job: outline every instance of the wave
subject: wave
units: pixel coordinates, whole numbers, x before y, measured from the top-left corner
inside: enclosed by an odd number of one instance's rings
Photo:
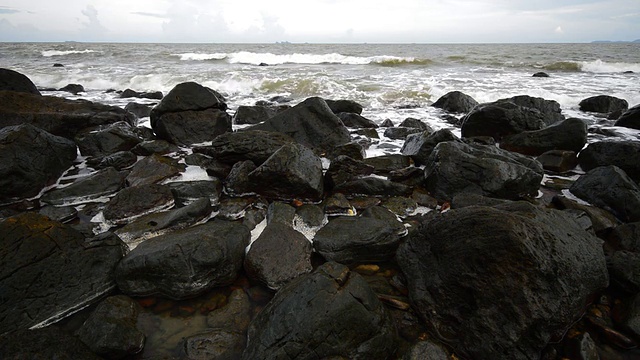
[[[433,64],[434,62],[429,59],[423,59],[408,57],[410,58],[392,57],[377,57],[372,60],[372,63],[377,65],[389,67],[412,65],[424,66]]]
[[[624,63],[620,62],[614,63],[606,62],[599,59],[592,61],[581,61],[577,62],[569,61],[563,61],[551,63],[543,66],[542,68],[546,70],[556,71],[577,72],[606,73],[620,73],[628,71],[640,72],[640,63]]]
[[[197,61],[218,60],[222,60],[227,58],[227,54],[223,53],[204,54],[200,53],[184,53],[182,54],[172,54],[172,56],[176,56],[180,58],[180,60],[185,61]]]
[[[57,50],[45,50],[41,52],[42,56],[44,57],[63,56],[75,54],[79,54],[94,53],[98,52],[98,51],[87,49],[83,50],[69,50],[65,51]]]
[[[549,64],[546,65],[542,67],[543,69],[553,71],[558,71],[577,72],[581,71],[581,64],[577,62],[563,61],[559,61],[561,62],[556,62]]]

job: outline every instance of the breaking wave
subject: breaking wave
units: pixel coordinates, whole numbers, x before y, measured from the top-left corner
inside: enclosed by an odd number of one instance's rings
[[[60,50],[45,50],[41,52],[42,56],[44,57],[63,56],[76,54],[80,54],[95,53],[100,51],[98,51],[87,49],[83,50],[68,50],[64,51]]]

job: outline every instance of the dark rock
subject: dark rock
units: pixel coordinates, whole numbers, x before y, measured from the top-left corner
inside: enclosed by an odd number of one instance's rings
[[[335,193],[325,198],[323,202],[324,212],[329,215],[355,215],[355,209],[351,205],[346,197],[341,193]]]
[[[157,154],[162,155],[176,152],[180,150],[177,146],[164,140],[152,140],[148,141],[144,141],[139,143],[130,150],[135,154],[142,156],[148,156],[153,154]]]
[[[500,143],[500,147],[507,150],[527,155],[536,156],[551,150],[564,150],[573,151],[577,153],[583,148],[587,141],[587,126],[585,122],[576,118],[570,118],[552,126],[547,127],[541,130],[527,131],[512,135],[502,139]]]
[[[130,102],[123,108],[127,111],[135,115],[139,118],[142,118],[149,117],[151,112],[152,107],[150,105],[137,103],[135,102]]]
[[[449,141],[461,141],[458,137],[453,134],[450,130],[444,129],[433,132],[435,133],[422,132],[418,134],[414,134],[407,137],[401,150],[401,155],[410,156],[411,158],[417,166],[426,164],[428,159],[436,145],[442,142]]]
[[[177,209],[166,211],[156,212],[144,215],[129,222],[123,227],[114,232],[128,245],[129,249],[133,249],[142,242],[159,235],[172,231],[194,225],[210,216],[212,210],[209,198],[202,198],[186,206]]]
[[[267,220],[267,224],[281,223],[282,224],[291,227],[293,223],[295,215],[296,209],[289,205],[281,202],[273,201],[268,207],[266,216]]]
[[[124,188],[113,197],[106,205],[103,212],[105,220],[114,224],[125,224],[141,216],[154,212],[171,208],[174,204],[174,199],[169,187],[166,185],[149,184]]]
[[[70,167],[77,154],[76,147],[74,143],[64,138],[52,135],[29,124],[13,126],[0,129],[0,203],[9,201],[13,199],[31,197],[37,195],[42,188],[55,182],[62,173]]]
[[[628,293],[636,294],[640,289],[640,253],[638,253],[627,251],[617,251],[608,256],[607,261],[612,284],[615,284]]]
[[[334,187],[333,191],[342,193],[349,197],[364,195],[377,196],[409,196],[412,188],[406,185],[375,177],[368,177],[349,181]]]
[[[255,192],[269,198],[284,199],[295,199],[317,201],[322,198],[324,185],[322,162],[310,149],[295,143],[290,143],[284,145],[263,163],[248,175],[253,184]]]
[[[77,359],[90,360],[98,360],[103,359],[96,355],[84,344],[76,337],[69,334],[54,326],[41,329],[27,330],[23,330],[12,332],[4,336],[0,337],[0,356],[4,359],[10,360],[34,359],[79,360]]]
[[[424,182],[424,173],[423,169],[414,166],[410,166],[402,169],[396,170],[389,172],[387,178],[392,181],[414,187],[421,186]]]
[[[402,140],[406,139],[409,135],[424,132],[421,129],[412,127],[389,127],[384,131],[383,135],[388,138],[395,140]]]
[[[0,91],[6,91],[27,93],[36,95],[40,96],[41,95],[37,88],[30,79],[26,76],[16,71],[4,68],[0,68]]]
[[[260,313],[252,321],[248,331],[247,344],[242,359],[315,358],[384,359],[390,358],[395,351],[396,336],[393,323],[385,308],[361,276],[351,272],[347,267],[334,263],[325,263],[310,274],[302,276],[282,288]]]
[[[413,199],[406,197],[401,197],[397,196],[395,197],[391,197],[385,200],[381,205],[398,216],[402,218],[413,215],[416,212],[418,205]]]
[[[249,242],[250,234],[247,228],[238,223],[215,220],[203,224],[156,237],[143,242],[122,259],[116,270],[116,280],[119,288],[126,294],[137,296],[158,295],[174,299],[182,299],[192,297],[205,292],[213,287],[229,285],[233,282],[242,266],[244,251]]]
[[[198,166],[202,168],[206,171],[209,176],[215,177],[219,179],[223,179],[227,177],[231,170],[231,166],[227,164],[221,162],[206,155],[198,153],[193,153],[193,154],[185,156],[185,162],[187,165]]]
[[[579,164],[584,171],[588,171],[601,166],[614,165],[625,171],[630,178],[637,182],[640,182],[640,142],[636,141],[602,141],[593,143],[580,152],[578,158]]]
[[[138,92],[131,89],[126,89],[120,93],[120,98],[131,98],[133,97],[138,98],[142,98],[156,100],[160,100],[163,98],[163,94],[161,91],[149,92]]]
[[[503,204],[510,202],[510,200],[492,198],[476,194],[470,193],[461,193],[453,197],[449,206],[453,209],[457,209],[472,206],[493,206]]]
[[[615,126],[625,127],[640,130],[640,105],[636,105],[625,112],[619,117],[615,124]]]
[[[445,350],[441,346],[434,343],[430,341],[420,341],[412,346],[404,355],[401,360],[449,360],[450,358]]]
[[[363,110],[363,106],[354,101],[350,100],[331,100],[325,99],[325,101],[333,113],[337,114],[345,112],[348,113],[354,113],[360,115]]]
[[[207,109],[198,111],[184,111],[172,113],[167,113],[155,119],[152,123],[153,129],[158,137],[179,145],[191,145],[213,140],[217,136],[226,132],[232,131],[232,125],[231,118],[225,111],[217,109]]]
[[[545,117],[539,110],[532,108],[521,106],[509,101],[497,101],[497,102],[479,105],[472,111],[462,119],[462,125],[461,129],[462,137],[490,136],[499,141],[504,137],[526,131],[542,129],[546,125]]]
[[[308,227],[319,227],[325,225],[326,219],[323,209],[319,206],[311,204],[304,204],[296,209],[296,215],[294,218],[294,223],[303,224]]]
[[[82,234],[65,225],[52,221],[43,215],[27,212],[0,222],[0,260],[3,265],[0,270],[0,288],[2,292],[0,299],[0,334],[28,328],[42,327],[57,321],[93,303],[102,296],[110,292],[115,288],[114,275],[115,266],[123,256],[123,244],[119,239],[111,240],[87,242]]]
[[[497,144],[496,140],[493,137],[489,136],[475,136],[477,137],[473,137],[461,138],[462,142],[472,145],[487,145],[496,146]]]
[[[624,171],[614,165],[598,167],[581,176],[570,188],[571,193],[588,202],[594,205],[610,211],[620,219],[625,222],[631,222],[640,221],[640,188]]]
[[[224,180],[224,187],[226,193],[232,196],[240,196],[253,193],[253,184],[248,175],[258,167],[250,160],[245,161],[241,161],[234,164],[228,176]]]
[[[640,335],[640,294],[633,297],[628,306],[627,315],[623,322],[623,326],[630,331],[631,331],[634,336],[637,337]]]
[[[104,157],[93,158],[87,159],[87,165],[88,165],[98,170],[107,168],[112,167],[118,170],[128,169],[136,163],[138,159],[136,155],[130,151],[119,151]]]
[[[370,166],[374,167],[374,173],[386,173],[397,170],[403,169],[411,165],[411,158],[400,154],[391,154],[389,155],[383,155],[374,157],[370,157],[363,160],[364,163]]]
[[[57,90],[59,91],[63,91],[68,92],[74,95],[76,95],[81,92],[85,92],[85,90],[83,86],[79,84],[69,84],[64,87]]]
[[[208,359],[225,360],[233,360],[240,359],[246,344],[246,339],[244,334],[220,329],[207,330],[185,338],[184,345],[185,359],[190,360],[204,360]]]
[[[239,106],[234,115],[232,119],[233,123],[239,125],[252,124],[257,124],[265,121],[272,117],[278,113],[287,109],[291,107],[284,105],[282,106]]]
[[[60,63],[55,63],[54,62],[53,67],[64,67],[64,65]]]
[[[472,193],[486,196],[509,199],[517,199],[523,196],[536,196],[544,173],[541,164],[535,160],[525,156],[502,150],[493,146],[473,145],[450,141],[440,143],[436,146],[428,159],[425,169],[425,187],[436,198],[449,201],[455,196],[461,193]]]
[[[260,209],[267,208],[261,201],[254,196],[246,196],[244,197],[239,197],[221,198],[218,214],[215,218],[233,221],[243,218],[247,211],[257,208]]]
[[[533,74],[532,77],[550,77],[549,74],[548,74],[544,72],[537,72]]]
[[[290,136],[275,132],[248,130],[249,131],[228,132],[216,137],[210,146],[198,147],[194,148],[194,152],[205,154],[219,161],[232,165],[240,161],[250,160],[256,164],[261,164],[265,161],[284,145],[295,142]]]
[[[142,141],[134,131],[132,126],[125,122],[120,122],[111,124],[104,128],[87,128],[76,135],[75,140],[80,152],[83,156],[102,157],[112,154],[119,151],[129,151]]]
[[[210,312],[207,317],[207,324],[210,328],[217,329],[221,329],[241,333],[245,333],[251,321],[251,304],[247,295],[243,289],[237,289],[232,291],[228,299],[228,303],[223,307]]]
[[[416,188],[411,195],[411,197],[418,205],[426,207],[432,209],[436,209],[438,205],[438,200],[433,197],[425,190],[420,188]]]
[[[253,130],[261,130],[284,133],[288,135],[301,144],[321,153],[333,150],[336,146],[345,144],[350,141],[349,132],[340,119],[333,113],[324,100],[317,97],[312,97],[293,107],[280,113],[261,124],[249,128]]]
[[[175,200],[176,206],[181,207],[186,206],[200,199],[205,198],[209,199],[212,206],[216,206],[218,204],[222,189],[222,184],[220,180],[214,178],[210,180],[191,181],[173,182],[167,184],[171,190],[172,193]]]
[[[433,107],[440,108],[448,112],[453,113],[467,113],[473,110],[473,108],[477,106],[478,102],[470,96],[463,93],[459,91],[453,91],[446,94],[439,98],[436,102],[432,104]]]
[[[77,180],[68,186],[60,189],[55,189],[44,194],[40,200],[45,203],[59,206],[64,205],[77,204],[87,202],[91,202],[101,197],[113,194],[117,192],[124,187],[124,176],[113,167],[108,167],[84,178]]]
[[[399,124],[399,127],[415,128],[419,129],[423,131],[432,132],[434,131],[430,126],[418,119],[412,118],[407,118]]]
[[[277,95],[270,98],[269,101],[275,103],[287,103],[292,101],[294,100],[290,97],[279,95]],[[258,105],[257,103],[256,105]]]
[[[332,160],[325,175],[325,180],[327,188],[331,189],[335,186],[354,179],[358,177],[372,174],[374,170],[374,167],[365,163],[346,156],[341,155]]]
[[[520,106],[526,107],[540,111],[543,114],[545,125],[551,125],[557,122],[565,120],[559,103],[553,100],[548,100],[538,97],[533,97],[526,95],[520,95],[509,98],[498,100],[504,102],[510,102]]]
[[[578,164],[578,160],[576,152],[572,151],[558,150],[551,150],[545,152],[536,158],[537,161],[540,162],[544,170],[558,173],[562,173],[567,172],[574,169]]]
[[[394,127],[394,126],[393,122],[389,119],[385,119],[380,126],[381,127]]]
[[[188,111],[200,111],[208,109],[217,109],[223,111],[227,109],[224,97],[217,92],[194,82],[187,82],[176,85],[152,111],[151,118],[152,126],[155,119],[165,114]]]
[[[72,206],[43,206],[38,212],[42,215],[46,216],[53,221],[64,223],[68,222],[78,217],[78,211]]]
[[[0,91],[0,128],[27,123],[56,135],[72,139],[80,130],[90,127],[115,123],[120,121],[124,121],[134,126],[136,122],[135,116],[121,108],[94,103],[84,100],[70,100],[58,97],[43,96],[10,91]]]
[[[350,157],[356,160],[363,160],[366,154],[363,146],[356,142],[350,142],[345,144],[337,146],[330,152],[325,154],[326,157],[330,159],[334,159],[337,157],[342,155]]]
[[[454,352],[461,357],[483,359],[537,359],[549,341],[558,334],[562,334],[582,315],[591,296],[609,284],[601,241],[582,229],[567,215],[559,211],[545,210],[523,202],[490,207],[471,207],[454,210],[435,216],[425,223],[398,249],[397,260],[406,278],[412,305],[432,334],[452,347]]]
[[[554,196],[552,199],[552,203],[557,208],[564,211],[565,209],[582,211],[590,218],[593,230],[597,235],[601,237],[605,234],[607,234],[614,228],[618,227],[619,221],[610,213],[597,207],[584,205],[563,196]]]
[[[584,99],[579,103],[579,107],[581,111],[590,112],[602,113],[607,114],[619,110],[626,111],[628,108],[628,103],[626,100],[607,95],[599,95],[597,96],[591,97]]]
[[[127,186],[134,186],[157,183],[163,180],[177,175],[182,171],[184,171],[184,166],[174,159],[154,154],[143,159],[137,162],[126,179]]]
[[[125,357],[139,353],[143,348],[145,340],[145,336],[141,331],[136,328],[137,317],[140,310],[139,304],[127,296],[119,295],[107,298],[99,304],[82,326],[77,332],[77,336],[84,343],[95,353],[101,356],[111,359],[121,359]]]
[[[607,240],[607,244],[611,244],[617,248],[624,250],[635,252],[640,252],[640,222],[634,222],[620,225],[614,228]]]
[[[249,277],[259,280],[271,289],[278,290],[292,280],[302,275],[312,271],[311,261],[312,245],[301,233],[295,230],[289,225],[278,222],[269,223],[262,233],[252,244],[244,259],[244,267]]]
[[[399,231],[395,217],[391,220],[365,216],[340,216],[333,219],[316,233],[313,243],[314,250],[327,260],[346,264],[376,262],[392,259],[404,233],[404,227]]]
[[[337,114],[337,115],[342,121],[345,126],[351,128],[369,128],[373,129],[378,128],[378,125],[374,122],[360,115],[355,113],[346,112],[342,112]]]

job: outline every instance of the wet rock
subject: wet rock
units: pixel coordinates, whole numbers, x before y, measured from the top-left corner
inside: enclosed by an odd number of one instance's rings
[[[305,146],[319,153],[326,152],[330,152],[334,147],[348,143],[350,139],[348,130],[337,116],[333,113],[324,100],[317,97],[312,97],[293,107],[280,113],[263,123],[251,127],[252,130],[261,130],[284,133],[290,136],[296,141]]]
[[[135,116],[121,108],[114,106],[109,106],[84,100],[70,100],[59,97],[43,96],[25,93],[9,91],[0,91],[0,128],[8,126],[23,124],[30,124],[53,134],[71,139],[82,129],[124,121],[135,127],[136,121]]]
[[[414,128],[419,129],[423,131],[429,132],[433,132],[434,131],[429,125],[422,121],[421,120],[409,117],[402,121],[398,126],[401,127]]]
[[[399,244],[401,237],[404,233],[404,227],[400,232],[397,226],[397,219],[383,219],[367,216],[340,216],[333,219],[316,233],[313,243],[314,250],[329,261],[335,261],[343,264],[377,262],[391,259],[395,255],[395,251]]]
[[[163,94],[161,91],[149,92],[138,92],[131,89],[126,89],[120,93],[120,98],[142,98],[156,100],[160,100],[163,98]]]
[[[500,143],[500,147],[507,150],[527,155],[538,156],[545,152],[553,150],[562,150],[573,151],[577,153],[583,148],[587,141],[587,127],[585,122],[576,118],[571,118],[540,130],[532,131],[527,131],[504,138]]]
[[[386,173],[397,170],[403,169],[411,165],[411,158],[400,154],[391,154],[389,155],[383,155],[374,157],[370,157],[363,160],[364,163],[370,166],[374,166],[374,173]]]
[[[200,199],[205,198],[209,199],[212,206],[216,206],[218,204],[222,189],[222,183],[216,178],[209,180],[174,182],[172,182],[167,184],[171,190],[177,207],[181,207],[186,206]]]
[[[500,199],[493,198],[476,194],[470,193],[461,193],[453,197],[450,204],[451,209],[457,209],[472,206],[493,206],[503,204],[510,202],[510,200]]]
[[[131,250],[142,242],[154,237],[161,235],[174,230],[181,229],[191,226],[209,217],[212,211],[211,204],[208,198],[202,198],[193,202],[189,205],[173,210],[151,213],[140,217],[128,223],[123,227],[115,231],[115,232]]]
[[[102,157],[112,154],[119,151],[127,151],[131,149],[142,141],[134,131],[132,126],[125,122],[119,122],[109,125],[104,128],[89,128],[82,131],[75,137],[75,141],[80,151],[83,156]]]
[[[461,120],[462,122],[461,133],[463,138],[479,136],[491,136],[498,142],[504,137],[526,131],[542,129],[546,124],[544,114],[538,110],[533,108],[518,105],[509,101],[498,101],[496,102],[479,105]]]
[[[250,236],[249,230],[241,224],[219,220],[214,220],[207,223],[156,237],[143,242],[122,259],[116,270],[116,279],[118,286],[123,293],[134,296],[142,296],[157,295],[174,299],[185,299],[205,292],[213,287],[229,285],[233,282],[242,266],[244,251],[249,242]]]
[[[607,240],[607,244],[611,244],[617,248],[634,252],[640,252],[640,222],[634,222],[620,225],[614,228]]]
[[[185,359],[192,360],[205,360],[209,359],[230,360],[235,360],[241,358],[246,342],[245,334],[218,329],[214,330],[208,330],[185,338],[184,345]]]
[[[30,79],[26,76],[16,71],[4,68],[0,68],[0,91],[22,92],[32,94],[39,96],[41,95],[37,88]]]
[[[537,157],[536,160],[542,164],[544,170],[559,173],[564,173],[574,169],[578,164],[578,160],[576,152],[572,151],[560,150],[551,150],[545,152]]]
[[[137,103],[135,102],[130,102],[123,108],[127,111],[135,115],[139,118],[142,118],[149,117],[151,112],[152,107],[150,105]]]
[[[242,333],[246,332],[251,320],[251,304],[247,295],[243,289],[237,289],[232,291],[228,299],[228,303],[223,307],[210,312],[207,317],[207,324],[210,328],[217,329],[222,329]]]
[[[115,195],[106,205],[103,212],[105,220],[113,224],[125,224],[141,216],[173,207],[174,203],[174,199],[169,187],[165,185],[149,184],[124,188]]]
[[[434,343],[430,341],[420,341],[412,346],[404,355],[401,360],[449,360],[450,358],[445,350],[441,346]]]
[[[436,145],[442,142],[449,141],[460,141],[460,139],[447,129],[443,129],[432,133],[424,132],[408,136],[405,141],[401,150],[401,155],[410,156],[417,166],[426,164],[428,159]]]
[[[402,218],[413,215],[416,211],[418,206],[416,202],[412,199],[407,197],[391,197],[383,202],[382,206],[392,212],[398,216]]]
[[[86,360],[100,360],[101,358],[93,353],[89,348],[76,337],[69,334],[54,326],[51,326],[46,328],[30,330],[23,330],[12,332],[4,336],[0,337],[0,353],[3,359],[46,359],[69,360],[85,359]]]
[[[112,167],[120,171],[121,170],[129,168],[134,165],[137,161],[137,156],[130,151],[120,151],[104,157],[93,158],[87,159],[87,165],[94,168],[98,170],[107,168]]]
[[[57,90],[59,91],[63,91],[68,92],[74,95],[77,95],[78,93],[85,92],[85,90],[83,86],[79,84],[69,84]]]
[[[325,101],[331,110],[334,114],[345,113],[354,113],[360,115],[363,110],[363,106],[354,101],[350,100],[333,100],[325,99]]]
[[[291,227],[293,223],[295,215],[296,210],[293,206],[280,202],[275,201],[268,205],[266,216],[268,224],[279,223]]]
[[[245,257],[244,268],[249,276],[263,283],[270,289],[277,290],[281,288],[289,282],[301,275],[311,272],[312,268],[311,261],[312,245],[302,234],[291,227],[280,222],[273,222],[268,224],[262,233],[252,244]]]
[[[229,132],[221,135],[215,138],[211,145],[207,146],[194,148],[194,152],[204,154],[224,163],[232,165],[240,161],[250,160],[259,166],[285,144],[294,143],[293,139],[287,135],[275,132],[260,131],[254,130],[246,130],[248,131]]]
[[[362,195],[379,196],[408,196],[411,192],[411,187],[406,185],[379,178],[375,177],[367,177],[348,181],[334,187],[333,191],[342,193],[349,198]]]
[[[227,164],[221,162],[206,155],[198,153],[193,153],[193,154],[185,156],[185,163],[188,165],[198,166],[202,168],[206,171],[209,176],[215,177],[219,179],[223,179],[227,177],[231,170],[231,166]]]
[[[355,113],[345,112],[340,113],[336,114],[343,122],[344,126],[351,128],[367,128],[374,129],[378,127],[376,123],[360,115]]]
[[[539,77],[543,78],[550,77],[549,74],[548,74],[544,72],[537,72],[533,74],[532,77]]]
[[[631,331],[634,336],[638,337],[640,334],[640,294],[634,296],[629,303],[626,316],[623,322],[623,326],[630,331]]]
[[[423,132],[424,131],[418,128],[400,127],[390,127],[385,130],[383,135],[388,138],[395,140],[402,140],[406,139],[409,135]]]
[[[380,127],[384,127],[388,128],[390,127],[394,127],[394,123],[389,119],[385,119],[380,126]]]
[[[396,335],[392,321],[385,308],[376,297],[362,277],[349,271],[347,267],[334,263],[326,263],[310,274],[302,276],[281,289],[251,323],[249,328],[247,345],[242,358],[251,359],[312,357],[317,358],[340,357],[354,359],[385,359],[391,357],[395,350]]]
[[[221,199],[219,208],[219,212],[216,218],[234,221],[243,218],[248,211],[257,208],[259,209],[266,208],[260,201],[260,199],[253,196],[247,196],[245,197],[234,197]]]
[[[152,117],[159,116],[167,113],[171,113],[187,111],[198,111],[208,109],[213,109],[226,110],[227,108],[224,97],[217,92],[194,82],[185,82],[177,85],[172,89],[152,111]]]
[[[278,113],[287,109],[291,107],[284,105],[282,106],[239,106],[234,115],[232,119],[233,123],[239,125],[252,124],[257,124],[265,121],[272,117]]]
[[[607,257],[607,263],[612,284],[616,284],[620,288],[629,293],[634,294],[640,292],[640,253],[638,253],[627,251],[617,251]]]
[[[327,188],[331,189],[335,186],[356,178],[360,176],[364,176],[372,174],[374,170],[374,167],[363,162],[347,156],[341,155],[332,160],[325,175],[325,180]]]
[[[139,143],[130,150],[135,154],[141,156],[148,156],[153,154],[157,154],[162,155],[176,152],[180,150],[177,146],[164,140],[152,140],[148,141],[144,141]]]
[[[548,100],[538,97],[533,97],[526,95],[519,95],[510,98],[498,100],[498,101],[509,102],[525,107],[534,109],[540,111],[543,115],[545,124],[550,125],[565,120],[559,102],[552,100]]]
[[[241,161],[234,164],[228,176],[225,178],[224,183],[225,192],[230,195],[235,196],[240,196],[253,193],[254,189],[253,184],[248,175],[256,169],[256,165],[250,160]]]
[[[620,110],[625,111],[628,109],[628,103],[626,100],[607,95],[599,95],[583,99],[579,104],[580,111],[601,113],[605,114]]]
[[[336,146],[333,150],[323,155],[327,157],[327,158],[334,159],[339,156],[343,155],[348,156],[356,160],[363,160],[365,157],[365,150],[362,145],[356,142],[350,142],[345,144]]]
[[[522,196],[536,195],[544,173],[540,163],[528,157],[502,150],[493,146],[473,145],[450,141],[440,143],[436,146],[428,159],[425,169],[425,187],[438,199],[449,200],[461,193],[470,193],[492,197],[510,199],[517,199]]]
[[[39,214],[43,215],[54,221],[64,223],[68,222],[78,217],[78,211],[72,206],[45,206],[38,210]]]
[[[431,209],[435,209],[438,204],[438,200],[433,197],[425,190],[421,188],[417,188],[412,192],[411,197],[418,205],[426,207]]]
[[[126,178],[126,183],[130,186],[136,186],[156,183],[168,178],[175,176],[185,169],[183,165],[179,164],[177,160],[155,154],[138,161]]]
[[[124,176],[113,167],[108,167],[84,178],[77,180],[68,186],[60,189],[55,189],[44,194],[40,200],[45,203],[55,205],[76,204],[94,201],[101,197],[113,194],[117,192],[124,187]]]
[[[123,243],[117,239],[86,241],[82,234],[65,225],[55,222],[44,216],[34,213],[25,213],[9,218],[0,223],[0,260],[3,265],[0,271],[0,286],[3,294],[0,298],[0,334],[22,329],[45,326],[61,319],[95,302],[102,296],[115,289],[114,270],[123,255]]]
[[[571,193],[588,202],[594,205],[610,211],[620,219],[625,222],[631,222],[640,221],[640,189],[636,183],[621,169],[613,165],[599,167],[592,170],[581,176],[570,188]]]
[[[616,121],[615,126],[619,126],[624,127],[640,130],[640,105],[636,105],[623,113]]]
[[[42,188],[55,182],[62,173],[70,167],[77,154],[75,144],[69,140],[48,133],[29,124],[0,128],[0,203],[19,198],[32,197],[38,194]]]
[[[424,182],[424,172],[421,168],[412,166],[401,169],[392,171],[388,173],[387,178],[392,181],[413,187],[421,186]]]
[[[323,202],[324,212],[329,215],[355,215],[355,210],[346,197],[341,193],[335,193],[325,198]]]
[[[450,345],[455,353],[466,358],[519,359],[537,359],[540,353],[555,334],[561,334],[582,315],[589,298],[609,284],[601,241],[582,229],[570,217],[559,211],[547,210],[522,202],[517,202],[495,207],[471,207],[454,210],[430,218],[398,249],[397,260],[406,278],[412,304],[431,334]]]
[[[557,208],[564,211],[565,209],[582,211],[588,216],[591,221],[593,231],[600,237],[609,233],[610,231],[618,226],[619,222],[611,213],[600,208],[581,204],[564,196],[554,196],[552,199],[552,204]]]
[[[296,209],[296,214],[294,218],[294,222],[300,222],[304,223],[307,227],[318,227],[324,225],[326,218],[323,210],[320,206],[309,204],[304,204]]]
[[[77,336],[84,343],[95,353],[101,356],[111,359],[121,359],[125,357],[139,353],[143,348],[145,340],[145,336],[136,326],[137,319],[140,308],[137,302],[128,297],[121,295],[107,298],[99,304],[80,328],[77,332]]]
[[[451,113],[467,113],[471,111],[474,107],[478,105],[478,102],[470,96],[463,93],[459,91],[453,91],[446,94],[439,98],[436,102],[431,105],[434,107],[439,108]]]
[[[299,144],[290,143],[284,145],[263,163],[249,174],[249,179],[253,184],[255,192],[268,198],[285,199],[291,199],[296,198],[305,200],[316,201],[322,199],[324,183],[321,160],[311,150]]]
[[[589,171],[597,167],[610,165],[614,165],[625,171],[635,182],[640,182],[640,142],[636,141],[602,141],[592,143],[579,154],[578,159],[581,168],[585,171]]]

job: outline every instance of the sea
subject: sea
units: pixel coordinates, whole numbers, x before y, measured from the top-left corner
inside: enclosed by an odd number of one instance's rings
[[[297,44],[285,43],[263,44],[183,44],[91,43],[66,42],[62,43],[0,43],[0,66],[24,73],[41,89],[58,89],[70,84],[81,84],[87,91],[78,95],[57,91],[42,91],[46,95],[62,96],[73,99],[79,98],[123,107],[130,101],[153,103],[147,100],[120,98],[118,94],[109,90],[161,91],[165,94],[180,82],[193,81],[225,94],[231,115],[240,106],[278,97],[288,99],[292,105],[312,96],[334,99],[354,100],[364,106],[363,116],[379,123],[389,118],[396,125],[408,117],[420,119],[436,129],[452,127],[443,119],[443,112],[429,106],[448,91],[462,91],[482,103],[518,95],[529,95],[559,102],[566,116],[583,118],[594,126],[608,128],[593,132],[596,139],[610,136],[640,139],[637,132],[611,127],[612,122],[603,121],[601,117],[579,111],[578,102],[588,97],[604,94],[626,99],[631,107],[640,103],[640,43],[508,44]],[[384,145],[385,151],[398,151],[401,144],[382,138],[369,149],[368,155],[378,155],[377,145]],[[531,77],[538,71],[549,73],[549,78]],[[141,119],[141,125],[148,125],[148,119]]]

